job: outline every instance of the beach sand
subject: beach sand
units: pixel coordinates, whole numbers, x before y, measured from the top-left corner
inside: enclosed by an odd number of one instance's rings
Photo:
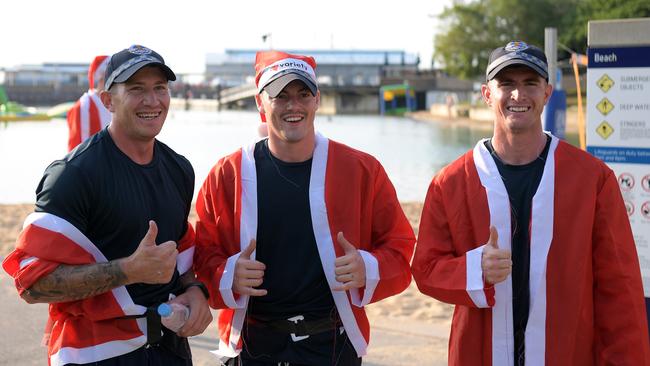
[[[398,295],[367,306],[367,311],[371,326],[371,340],[368,354],[364,358],[363,364],[368,366],[423,365],[446,365],[448,336],[453,309],[451,305],[441,303],[420,293],[413,282],[407,290]],[[0,364],[41,365],[45,363],[45,349],[39,345],[46,316],[47,304],[26,305],[18,296],[13,286],[13,281],[4,271],[0,271],[0,322],[12,336],[0,344],[0,353],[4,355]],[[24,219],[34,209],[32,204],[6,205],[0,204],[0,259],[13,249]],[[203,334],[190,339],[193,354],[194,366],[217,365],[216,359],[209,352],[217,347],[217,329],[214,321]],[[416,233],[423,204],[410,202],[401,204]],[[196,220],[192,215],[190,222]],[[213,314],[216,320],[216,310]]]

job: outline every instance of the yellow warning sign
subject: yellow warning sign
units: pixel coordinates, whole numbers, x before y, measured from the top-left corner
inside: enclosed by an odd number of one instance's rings
[[[614,106],[607,98],[603,98],[596,106],[599,111],[604,115],[606,115],[611,112],[614,108]]]
[[[603,139],[607,139],[614,131],[613,127],[606,121],[601,122],[596,129],[597,134],[601,136]]]
[[[614,84],[614,81],[606,74],[604,74],[598,79],[597,84],[600,89],[604,92],[606,92],[611,89],[611,88]]]

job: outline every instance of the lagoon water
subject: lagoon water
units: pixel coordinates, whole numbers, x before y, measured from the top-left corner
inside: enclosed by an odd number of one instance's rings
[[[374,155],[383,165],[396,188],[400,201],[423,201],[430,181],[437,171],[473,146],[479,138],[489,136],[489,130],[414,121],[408,118],[371,116],[317,116],[315,124],[318,131],[331,138]],[[30,203],[35,201],[35,190],[44,170],[51,162],[64,156],[67,149],[67,126],[65,120],[56,119],[48,122],[28,122],[0,123],[0,203]],[[196,176],[195,198],[199,187],[217,159],[256,139],[259,116],[256,112],[238,111],[213,112],[209,111],[187,111],[171,110],[159,139],[190,160],[194,168]]]

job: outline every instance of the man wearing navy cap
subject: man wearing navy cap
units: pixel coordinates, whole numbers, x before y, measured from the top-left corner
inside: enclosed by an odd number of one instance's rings
[[[186,337],[202,333],[212,319],[207,302],[207,288],[196,280],[192,270],[194,230],[187,220],[193,195],[194,173],[189,161],[156,139],[166,119],[170,101],[168,82],[177,78],[159,54],[143,46],[132,46],[113,55],[107,65],[102,102],[113,116],[110,125],[91,137],[62,159],[54,162],[48,167],[37,189],[36,212],[28,217],[15,249],[3,262],[4,269],[15,278],[19,294],[29,303],[49,303],[52,328],[48,349],[49,365],[86,364],[109,366],[126,365],[192,365],[191,355]],[[189,318],[177,334],[161,326],[160,317],[155,310],[160,303],[166,302],[171,299],[190,308]]]
[[[638,258],[626,212],[615,175],[603,162],[542,130],[541,114],[551,94],[545,54],[538,48],[517,40],[491,52],[482,91],[483,99],[495,114],[493,137],[478,142],[475,148],[441,170],[432,181],[424,204],[417,247],[412,265],[413,276],[421,292],[456,306],[450,338],[449,365],[650,365],[648,332]]]

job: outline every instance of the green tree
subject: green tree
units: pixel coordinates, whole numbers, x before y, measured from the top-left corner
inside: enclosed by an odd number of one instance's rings
[[[504,45],[511,40],[522,40],[528,43],[543,47],[544,43],[544,27],[564,28],[566,23],[575,18],[576,4],[579,0],[474,0],[467,2],[455,1],[451,7],[447,7],[440,16],[442,25],[440,33],[436,34],[434,60],[440,63],[449,74],[465,79],[478,78],[484,74],[490,52],[495,48]]]
[[[564,31],[558,33],[558,37],[560,42],[579,53],[586,53],[587,45],[588,21],[593,20],[620,19],[650,17],[650,1],[646,0],[583,0],[578,2],[574,19],[568,24]]]
[[[444,10],[440,17],[442,24],[443,32],[435,35],[435,47],[434,60],[441,63],[449,74],[468,79],[480,74],[481,67],[485,68],[485,61],[489,55],[487,50],[495,43],[494,34],[487,30],[494,25],[484,16],[487,12],[484,1],[468,3],[467,5],[457,3]]]

